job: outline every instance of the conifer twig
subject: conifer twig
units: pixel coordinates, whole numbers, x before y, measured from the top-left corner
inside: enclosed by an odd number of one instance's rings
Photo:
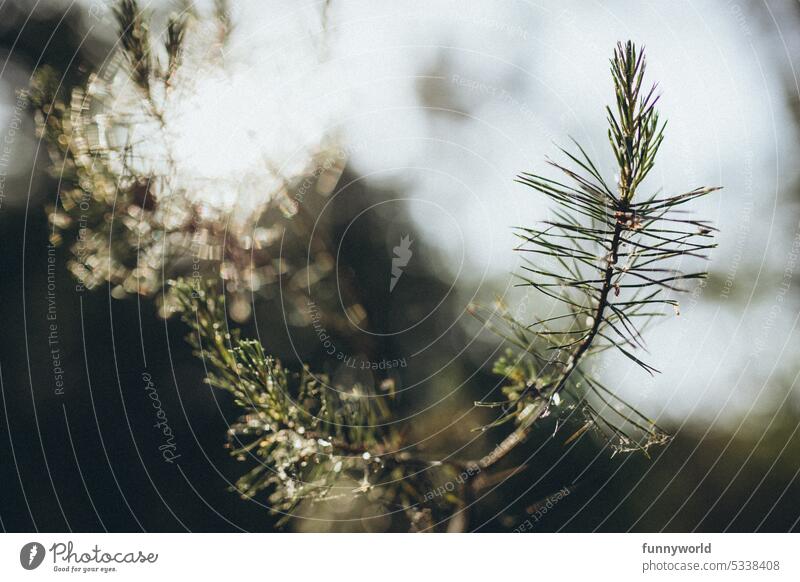
[[[579,368],[588,355],[614,348],[651,375],[658,371],[633,353],[646,347],[637,320],[662,314],[644,309],[671,306],[677,311],[678,303],[666,293],[686,291],[680,282],[706,277],[704,272],[685,273],[677,269],[661,267],[660,263],[683,257],[707,258],[703,252],[717,246],[702,240],[710,238],[715,229],[705,221],[684,218],[675,208],[713,192],[719,188],[698,188],[686,193],[663,198],[651,197],[642,199],[638,192],[651,169],[663,140],[665,124],[658,121],[656,85],[644,91],[643,82],[646,66],[645,53],[630,42],[618,44],[610,64],[615,93],[616,111],[607,106],[608,136],[618,167],[618,179],[612,189],[583,148],[575,142],[577,153],[562,150],[574,168],[548,160],[549,164],[566,176],[571,185],[533,174],[523,173],[516,180],[553,199],[560,208],[554,212],[557,220],[544,221],[543,228],[519,228],[520,251],[531,256],[523,269],[536,278],[521,274],[522,285],[529,286],[566,308],[565,314],[526,326],[501,313],[508,330],[499,333],[536,362],[523,383],[507,387],[508,401],[490,404],[502,407],[501,419],[516,417],[517,427],[497,447],[485,466],[496,464],[527,437],[531,427],[545,414],[563,391],[577,393],[596,392],[597,381]],[[590,417],[586,427],[594,425],[598,419],[623,441],[618,449],[643,448],[665,441],[665,434],[650,421],[647,426],[628,422],[645,431],[645,444],[634,447],[626,433],[597,414],[583,395],[577,398]],[[567,319],[568,326],[551,330],[550,322]],[[553,355],[544,358],[541,344]],[[496,313],[481,317],[488,323]],[[627,409],[641,416],[633,407],[623,403]],[[505,363],[499,370],[508,371]]]

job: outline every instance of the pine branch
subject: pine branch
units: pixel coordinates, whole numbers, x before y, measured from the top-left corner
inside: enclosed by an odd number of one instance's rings
[[[225,298],[214,291],[213,281],[172,281],[182,319],[192,330],[187,338],[196,355],[203,360],[208,385],[231,394],[243,415],[229,430],[229,446],[237,459],[254,461],[257,465],[237,480],[236,489],[245,499],[267,491],[272,511],[285,514],[283,523],[300,509],[300,504],[318,504],[344,496],[359,496],[368,494],[371,502],[393,507],[401,501],[411,517],[423,506],[440,522],[449,518],[461,505],[461,500],[451,497],[436,498],[427,494],[435,489],[434,479],[450,479],[472,467],[451,459],[431,459],[405,443],[403,434],[393,422],[395,393],[389,384],[382,393],[372,393],[360,386],[334,386],[326,375],[313,373],[306,367],[293,374],[266,353],[260,341],[241,339],[238,330],[226,330]]]
[[[148,20],[139,7],[137,0],[121,0],[113,6],[112,10],[118,26],[120,41],[131,68],[131,77],[138,86],[149,96],[152,70],[152,56]]]
[[[646,62],[645,53],[631,42],[619,43],[610,62],[617,110],[607,108],[608,136],[618,167],[618,178],[612,190],[584,149],[576,141],[577,153],[561,150],[575,168],[548,160],[549,164],[566,177],[566,183],[524,172],[516,180],[553,200],[560,208],[554,212],[558,220],[545,220],[540,228],[517,228],[522,243],[518,250],[529,256],[523,269],[532,276],[520,276],[521,282],[566,308],[567,313],[526,326],[501,311],[478,316],[486,324],[500,317],[507,325],[506,329],[491,328],[537,363],[524,385],[507,390],[509,400],[496,404],[504,410],[495,425],[504,423],[510,415],[516,419],[517,427],[499,446],[490,464],[498,462],[526,438],[533,424],[547,413],[563,392],[572,393],[589,417],[587,424],[609,432],[623,444],[617,450],[644,449],[665,441],[665,434],[653,424],[628,423],[644,432],[644,444],[631,447],[629,437],[585,400],[587,391],[608,405],[607,394],[600,396],[599,383],[580,368],[587,356],[612,348],[652,375],[658,371],[634,353],[645,348],[641,325],[634,320],[662,315],[652,307],[678,307],[678,302],[666,294],[688,290],[680,283],[705,277],[705,271],[686,273],[662,263],[685,257],[708,258],[704,253],[717,245],[707,242],[715,230],[707,221],[684,218],[679,207],[715,191],[719,188],[698,188],[676,196],[640,198],[639,190],[652,168],[664,137],[665,124],[658,121],[656,86],[643,90]],[[569,325],[551,329],[545,323],[566,321]],[[628,407],[636,417],[642,414]]]

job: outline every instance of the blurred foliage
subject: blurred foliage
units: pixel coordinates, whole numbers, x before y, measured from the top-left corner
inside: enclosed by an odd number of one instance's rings
[[[296,296],[331,274],[334,261],[322,235],[308,245],[312,207],[331,192],[342,172],[345,158],[332,142],[320,144],[302,171],[286,174],[265,166],[252,186],[254,199],[244,205],[229,205],[222,193],[232,185],[214,182],[202,187],[181,179],[170,140],[176,129],[167,112],[189,107],[197,72],[202,65],[222,69],[223,63],[206,63],[209,33],[222,46],[231,26],[225,3],[219,3],[211,17],[198,14],[193,9],[169,16],[164,36],[150,31],[150,18],[134,0],[123,0],[114,5],[122,49],[105,69],[90,74],[86,82],[66,90],[57,71],[45,65],[34,73],[31,90],[38,131],[50,148],[52,176],[58,180],[58,203],[48,210],[54,230],[50,240],[56,245],[68,240],[73,257],[68,266],[82,288],[94,289],[108,282],[116,299],[132,294],[156,297],[162,316],[169,316],[171,296],[158,293],[164,289],[164,277],[189,276],[200,278],[221,273],[232,296],[230,315],[239,322],[249,319],[251,310],[247,295],[296,276],[303,282],[292,283]],[[345,283],[344,297],[352,313],[358,315],[362,310]],[[305,303],[293,297],[286,309]],[[342,328],[341,321],[329,321],[330,328]]]
[[[183,321],[193,330],[187,338],[208,371],[206,382],[215,388],[229,391],[244,414],[229,430],[232,452],[240,461],[256,461],[256,466],[237,481],[237,490],[246,498],[268,489],[271,510],[283,516],[279,523],[284,523],[297,512],[310,512],[309,506],[355,496],[365,496],[377,516],[402,510],[408,517],[410,526],[418,530],[436,528],[459,503],[453,495],[426,495],[437,487],[431,479],[454,479],[463,467],[457,462],[426,460],[405,440],[403,430],[394,423],[394,383],[387,379],[376,394],[362,385],[334,386],[326,375],[314,373],[306,367],[297,373],[289,373],[279,361],[267,355],[259,341],[240,339],[238,330],[226,331],[225,299],[216,292],[212,281],[198,285],[179,280],[174,286]]]

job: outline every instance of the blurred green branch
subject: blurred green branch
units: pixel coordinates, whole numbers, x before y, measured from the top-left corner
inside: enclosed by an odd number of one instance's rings
[[[229,392],[244,414],[229,430],[230,445],[237,459],[256,461],[257,465],[236,482],[237,491],[246,499],[268,489],[271,509],[284,515],[282,523],[295,514],[301,504],[316,504],[346,496],[366,496],[381,512],[401,508],[416,529],[427,529],[448,518],[460,501],[452,496],[444,497],[435,504],[426,504],[427,514],[419,513],[420,500],[436,488],[436,479],[451,479],[467,466],[456,461],[429,459],[404,441],[404,433],[394,422],[394,385],[385,381],[377,394],[360,385],[344,386],[333,385],[327,375],[314,373],[305,366],[297,373],[288,372],[280,362],[267,354],[259,341],[240,338],[238,330],[228,330],[224,297],[215,291],[213,281],[179,281],[172,282],[181,318],[192,330],[187,339],[206,368],[206,382],[212,387]],[[419,523],[419,514],[436,520],[426,525]]]

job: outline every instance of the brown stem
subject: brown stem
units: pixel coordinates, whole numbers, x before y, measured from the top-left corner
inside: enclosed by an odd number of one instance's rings
[[[597,307],[594,313],[594,320],[591,328],[576,350],[571,356],[562,375],[553,388],[543,390],[537,407],[519,427],[502,441],[493,451],[477,463],[483,469],[490,467],[503,458],[518,444],[525,439],[534,423],[546,409],[550,398],[563,389],[572,373],[577,367],[591,346],[599,331],[612,287],[613,272],[618,259],[622,233],[624,229],[623,218],[617,218],[610,246],[610,257],[605,271]],[[629,201],[623,197],[618,204],[617,215],[627,213],[629,209]],[[525,392],[519,396],[524,398]]]

